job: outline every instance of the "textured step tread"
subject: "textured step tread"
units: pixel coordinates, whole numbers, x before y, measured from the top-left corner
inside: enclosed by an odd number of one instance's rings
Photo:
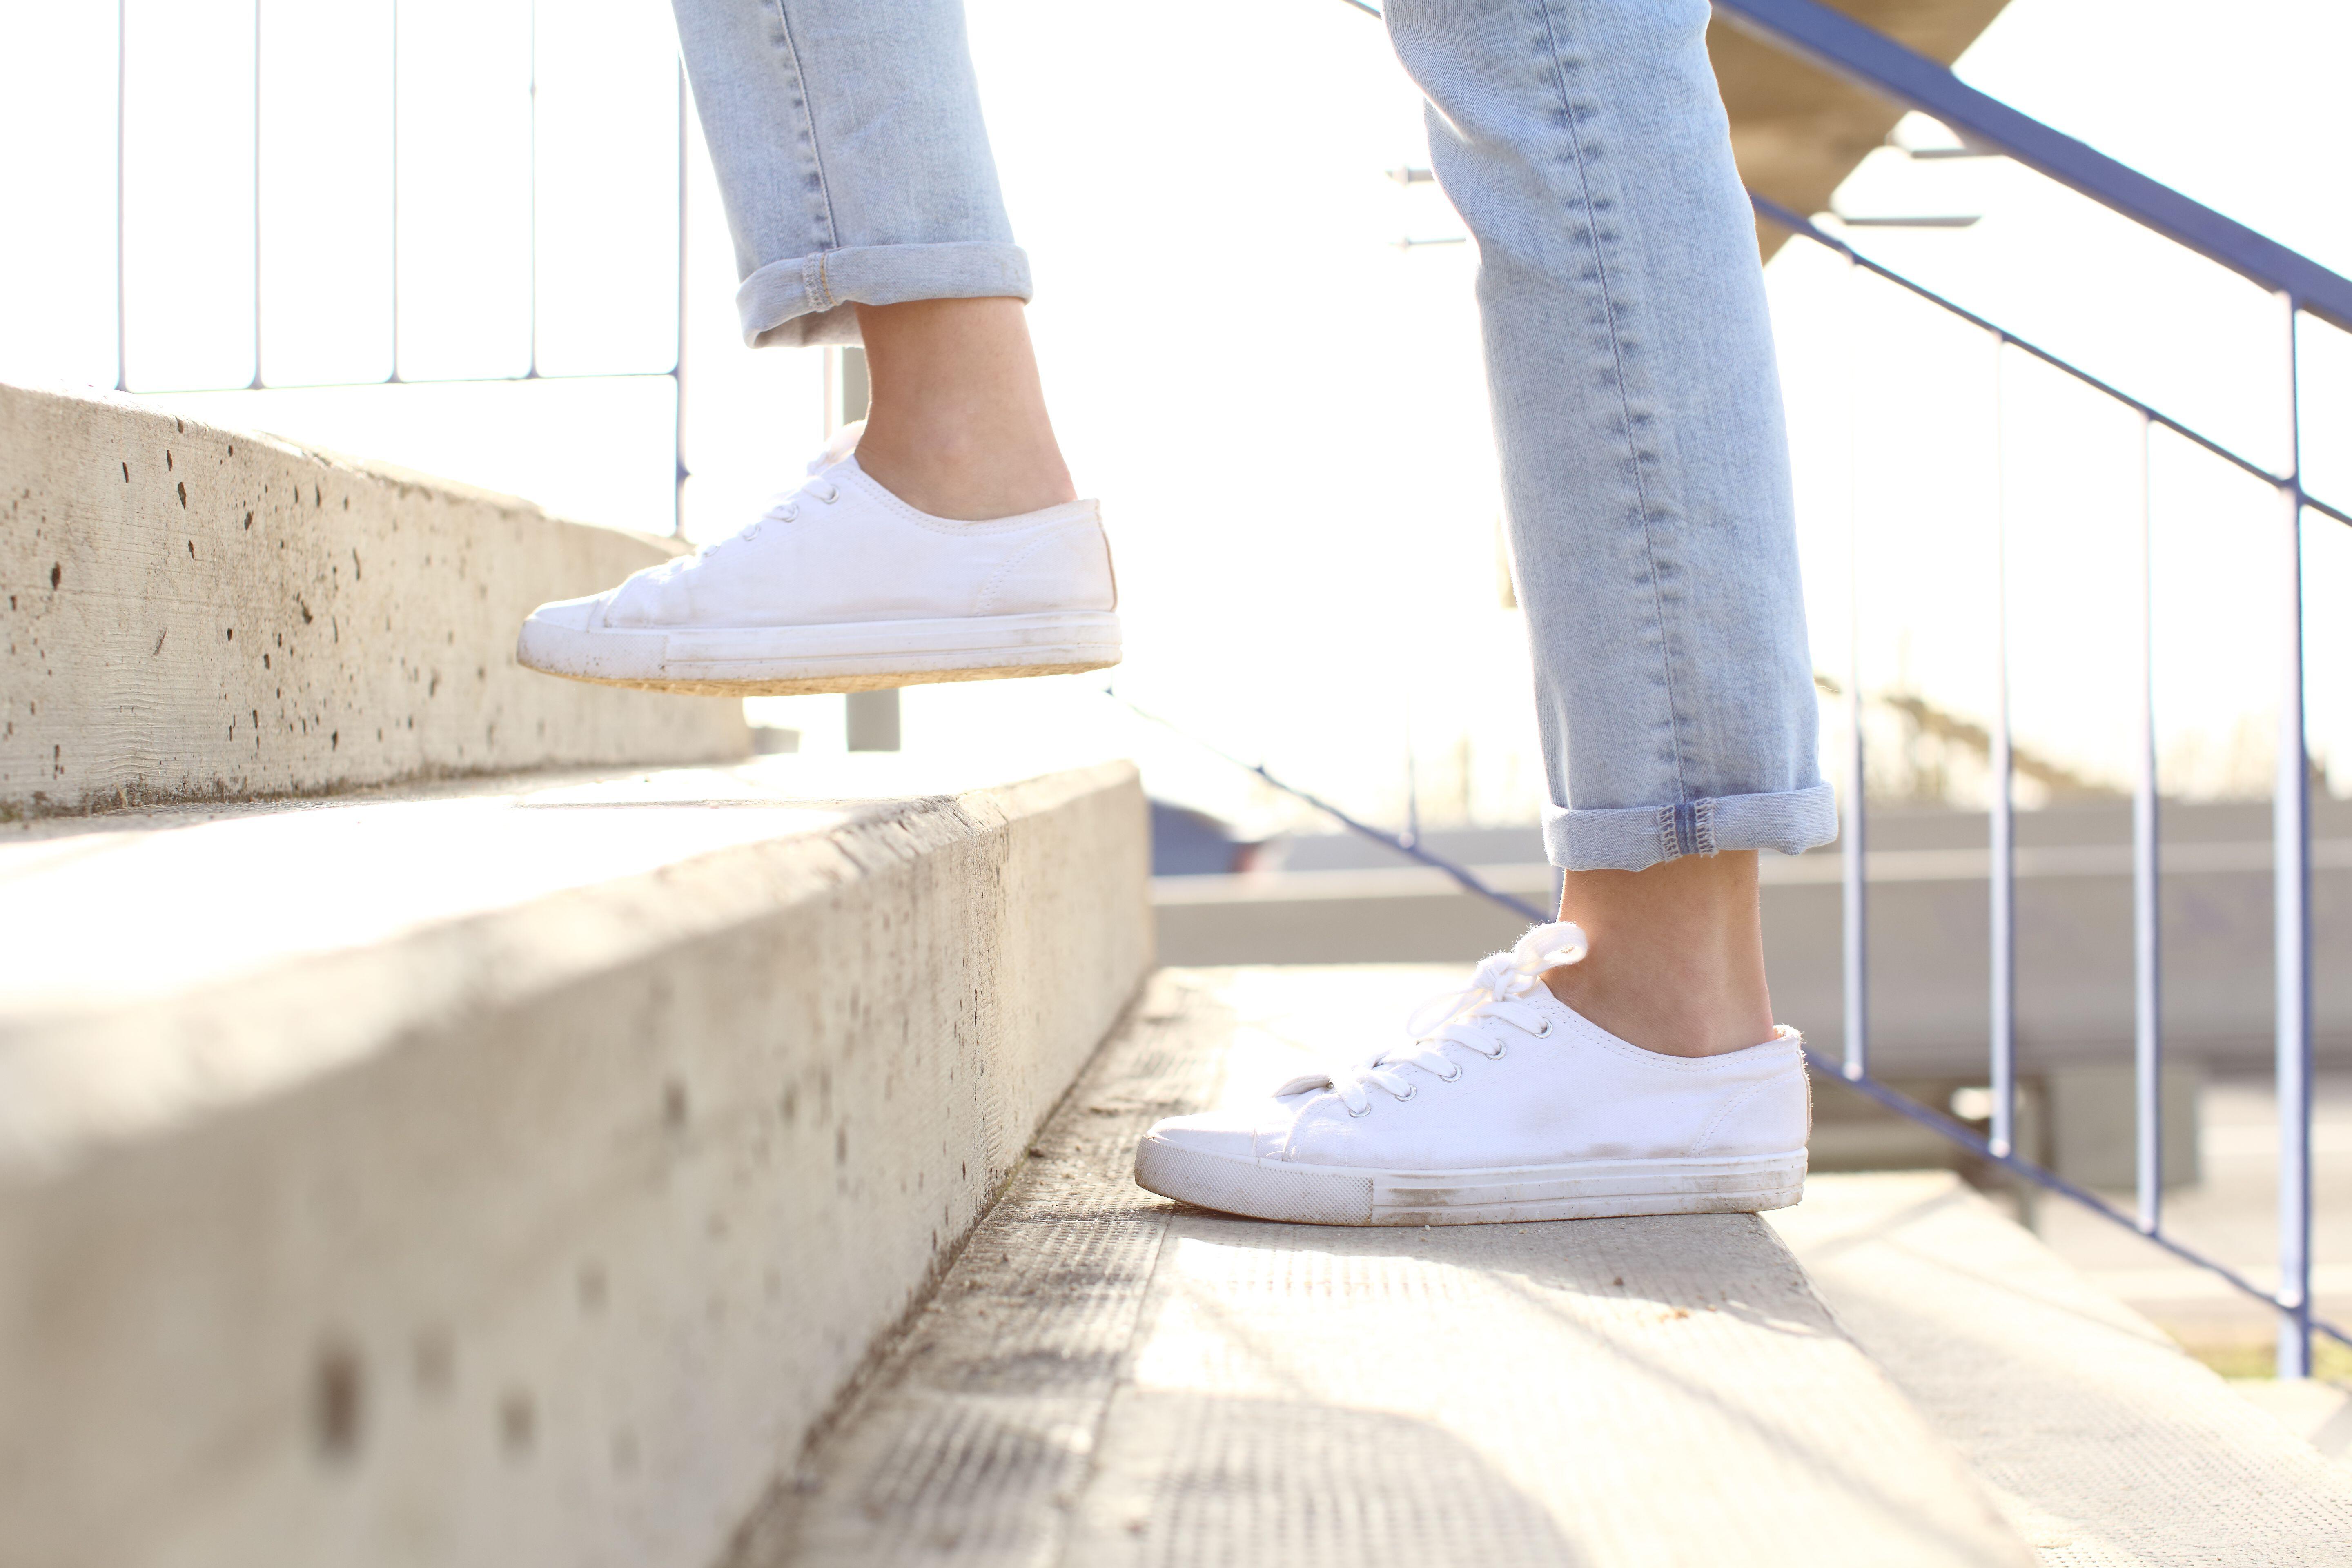
[[[1128,1174],[1135,1138],[1151,1120],[1293,1072],[1301,1049],[1351,1051],[1449,972],[1404,968],[1170,972],[1049,1126],[1032,1160],[856,1404],[746,1529],[733,1568],[803,1564],[1412,1564],[1748,1565],[2021,1564],[2031,1559],[1960,1464],[1835,1325],[1785,1249],[1756,1216],[1727,1215],[1417,1229],[1336,1229],[1237,1220],[1173,1205],[1134,1188]]]
[[[1840,1320],[1983,1478],[2006,1514],[2052,1568],[2170,1568],[2181,1564],[2340,1564],[2352,1560],[2352,1473],[2331,1465],[2132,1310],[2092,1286],[2044,1245],[1946,1172],[1814,1177],[1804,1207],[1772,1216]]]

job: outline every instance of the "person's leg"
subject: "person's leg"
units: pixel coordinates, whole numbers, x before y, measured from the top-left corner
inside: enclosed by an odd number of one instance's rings
[[[1613,869],[1569,871],[1564,878],[1559,919],[1576,923],[1591,940],[1591,952],[1579,963],[1549,969],[1544,979],[1555,995],[1588,1019],[1623,1039],[1674,1056],[1705,1056],[1747,1048],[1771,1037],[1775,1021],[1767,987],[1759,917],[1756,851],[1726,851],[1711,857],[1682,856],[1637,872]]]
[[[1020,302],[1031,295],[1027,257],[1012,242],[955,0],[675,0],[680,35],[736,247],[743,334],[752,345],[865,342],[874,394],[859,459],[871,475],[913,506],[942,517],[982,521],[1076,499],[1047,418]]]
[[[1704,42],[1706,0],[1387,0],[1400,56],[1426,91],[1435,171],[1481,247],[1480,300],[1521,603],[1528,606],[1551,794],[1545,826],[1550,858],[1565,869],[1560,923],[1538,926],[1412,1027],[1412,1043],[1293,1080],[1260,1105],[1163,1120],[1138,1149],[1138,1181],[1152,1191],[1226,1211],[1298,1222],[1414,1225],[1773,1209],[1801,1196],[1810,1104],[1800,1039],[1772,1026],[1757,907],[1757,850],[1805,848],[1834,836],[1834,802],[1816,775],[1815,723],[1779,393],[1755,245]]]
[[[674,0],[682,49],[729,219],[741,285],[736,297],[745,340],[754,346],[857,343],[859,307],[957,299],[1028,299],[1032,292],[1028,258],[1013,240],[982,119],[959,0]]]
[[[1024,513],[1077,499],[1051,426],[1021,303],[1009,298],[919,301],[857,308],[868,368],[869,406],[856,457],[865,471],[908,504],[941,518],[981,521]]]
[[[1816,710],[1801,602],[1780,392],[1753,228],[1706,47],[1706,0],[1394,0],[1385,10],[1402,59],[1427,95],[1433,167],[1480,247],[1479,300],[1521,603],[1528,608],[1551,795],[1545,828],[1551,860],[1567,869],[1561,911],[1593,937],[1591,957],[1549,975],[1554,992],[1601,1026],[1651,1049],[1694,1055],[1752,1045],[1769,1033],[1752,850],[1800,851],[1835,836],[1833,795],[1816,773]]]
[[[522,626],[517,657],[527,667],[572,679],[725,695],[845,690],[1102,668],[1119,659],[1115,581],[1097,508],[1076,500],[1046,415],[1022,310],[1030,289],[1027,258],[1013,242],[984,131],[958,0],[675,0],[679,33],[736,246],[742,331],[752,346],[866,342],[871,391],[869,420],[831,442],[796,490],[776,497],[732,535],[599,594],[541,605]]]

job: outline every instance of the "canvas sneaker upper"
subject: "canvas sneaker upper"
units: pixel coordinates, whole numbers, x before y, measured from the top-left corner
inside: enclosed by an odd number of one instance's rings
[[[1540,977],[1547,969],[1584,957],[1585,934],[1571,923],[1534,927],[1512,950],[1486,959],[1464,991],[1438,1000],[1412,1021],[1409,1044],[1376,1052],[1355,1065],[1297,1077],[1255,1105],[1163,1120],[1147,1136],[1181,1149],[1265,1165],[1421,1172],[1559,1165],[1588,1161],[1722,1159],[1802,1151],[1810,1127],[1810,1100],[1800,1036],[1790,1028],[1747,1049],[1706,1058],[1680,1058],[1643,1049],[1599,1027],[1554,997]]]
[[[940,518],[908,506],[861,470],[853,449],[862,426],[851,425],[810,464],[804,482],[771,500],[757,518],[728,538],[637,573],[606,593],[542,605],[531,618],[576,631],[778,627],[1013,616],[1040,612],[1112,610],[1117,597],[1109,553],[1096,500],[1079,500],[997,521],[968,521]]]

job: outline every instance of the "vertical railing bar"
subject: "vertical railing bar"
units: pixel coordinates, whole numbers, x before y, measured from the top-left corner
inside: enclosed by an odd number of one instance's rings
[[[2312,1020],[2309,805],[2304,675],[2297,304],[2292,294],[2282,291],[2286,333],[2286,453],[2279,490],[2284,503],[2284,667],[2280,693],[2273,809],[2274,952],[2276,997],[2275,1044],[2279,1129],[2278,1173],[2280,1300],[2276,1375],[2300,1379],[2311,1375],[2311,1126]]]
[[[125,191],[127,152],[127,0],[118,0],[118,45],[116,196],[116,234],[118,391],[127,392],[127,300],[125,219]]]
[[[688,192],[689,150],[689,87],[682,59],[675,66],[677,103],[677,318],[673,378],[674,534],[683,534],[683,490],[689,475],[685,458],[686,404],[685,399],[688,311],[688,273],[689,222]]]
[[[2161,941],[2157,733],[2155,718],[2152,496],[2152,423],[2144,414],[2139,419],[2138,500],[2139,570],[2138,596],[2140,731],[2136,753],[2133,822],[2137,1220],[2141,1232],[2154,1236],[2160,1228],[2163,1183],[2162,1047],[2160,967]]]
[[[1406,825],[1401,838],[1411,847],[1418,847],[1421,841],[1413,704],[1409,692],[1403,703],[1404,767],[1406,795]]]
[[[1856,462],[1860,403],[1859,328],[1853,316],[1859,299],[1860,272],[1850,261],[1846,273],[1846,410],[1845,494],[1849,563],[1848,650],[1844,699],[1851,736],[1845,781],[1845,819],[1842,826],[1843,1000],[1845,1077],[1857,1080],[1868,1073],[1866,819],[1862,653],[1861,536]]]
[[[254,0],[252,135],[254,279],[253,290],[254,322],[253,326],[254,368],[247,390],[264,387],[262,353],[262,104],[263,81],[262,38],[264,0]]]
[[[2016,1154],[2014,1052],[2014,873],[2012,767],[2009,679],[2006,551],[2007,521],[2005,450],[2007,339],[1995,336],[1994,461],[1995,685],[1990,763],[1992,774],[1990,821],[1990,1073],[1993,1105],[1990,1143],[1996,1155]]]
[[[530,0],[528,9],[528,169],[527,190],[528,228],[528,366],[523,380],[540,378],[537,356],[539,319],[538,312],[538,260],[537,64],[537,0]]]
[[[390,195],[391,220],[389,227],[390,258],[390,372],[385,383],[396,384],[402,381],[400,367],[400,168],[399,147],[400,123],[400,75],[398,67],[400,37],[400,0],[389,0],[391,22],[390,59]]]

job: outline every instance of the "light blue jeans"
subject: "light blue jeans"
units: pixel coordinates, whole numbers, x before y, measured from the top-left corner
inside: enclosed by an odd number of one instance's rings
[[[1815,702],[1800,584],[1780,395],[1754,235],[1705,44],[1707,0],[1389,0],[1387,22],[1402,63],[1426,94],[1433,168],[1480,247],[1479,301],[1520,598],[1528,616],[1550,797],[1544,830],[1552,862],[1570,868],[1639,869],[1677,856],[1771,847],[1793,854],[1835,837],[1834,795],[1817,776]],[[1030,271],[1003,211],[956,0],[675,0],[684,48],[737,246],[742,329],[752,344],[856,342],[855,305],[962,297],[1031,297]]]

